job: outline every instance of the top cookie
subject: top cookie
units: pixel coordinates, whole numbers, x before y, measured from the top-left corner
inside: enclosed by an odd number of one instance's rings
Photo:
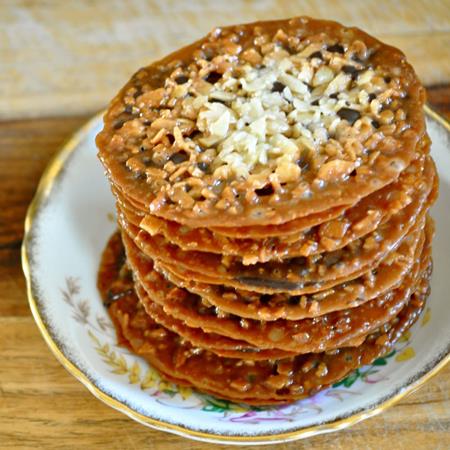
[[[100,157],[115,188],[146,206],[149,213],[194,227],[278,224],[342,205],[350,205],[396,179],[401,171],[417,156],[418,142],[425,133],[423,112],[424,90],[402,52],[384,44],[356,28],[347,28],[337,23],[301,17],[289,20],[264,22],[215,29],[204,38],[137,72],[111,103],[104,119],[104,128],[97,138]]]

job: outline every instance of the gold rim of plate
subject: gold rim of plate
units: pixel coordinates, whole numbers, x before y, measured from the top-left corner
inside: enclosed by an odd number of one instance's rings
[[[229,442],[268,443],[272,441],[282,441],[286,442],[328,432],[341,430],[380,413],[415,391],[440,371],[450,360],[449,353],[429,371],[411,384],[392,397],[370,409],[364,410],[347,417],[326,423],[277,434],[246,436],[223,435],[197,431],[181,426],[148,417],[135,411],[131,408],[102,391],[73,363],[66,357],[50,334],[42,318],[32,291],[31,269],[28,254],[31,231],[35,217],[40,207],[48,196],[55,180],[63,168],[67,159],[96,121],[103,116],[102,112],[97,114],[76,132],[62,147],[50,161],[41,178],[36,192],[26,214],[24,239],[21,248],[22,266],[26,280],[28,301],[35,321],[45,341],[53,353],[66,370],[82,383],[93,395],[106,404],[139,422],[162,431],[168,431],[183,436],[201,440],[206,440],[225,443]],[[427,105],[424,108],[426,114],[444,127],[450,132],[450,123]]]

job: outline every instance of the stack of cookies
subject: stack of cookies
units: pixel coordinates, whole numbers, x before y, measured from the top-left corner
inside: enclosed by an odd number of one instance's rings
[[[120,232],[111,238],[101,261],[98,285],[116,327],[120,342],[148,360],[165,378],[226,399],[253,404],[284,403],[308,396],[344,378],[355,369],[386,353],[422,312],[429,290],[433,225],[426,213],[436,197],[438,182],[423,118],[424,90],[403,54],[356,29],[303,17],[285,21],[264,22],[217,29],[199,41],[137,72],[111,103],[96,143],[116,200]]]

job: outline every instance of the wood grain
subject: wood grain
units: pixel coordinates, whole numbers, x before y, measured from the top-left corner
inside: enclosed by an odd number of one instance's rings
[[[0,448],[44,449],[62,449],[89,448],[165,450],[175,448],[189,450],[226,449],[223,445],[214,446],[188,440],[150,429],[136,423],[98,401],[78,382],[62,368],[47,348],[34,323],[28,308],[24,281],[20,266],[20,246],[23,235],[23,219],[39,178],[48,160],[61,145],[88,117],[83,117],[0,122],[0,402]],[[398,450],[450,449],[450,365],[419,390],[392,408],[380,415],[341,432],[276,446],[280,450],[333,448],[349,450],[391,448]],[[441,86],[428,93],[433,105],[450,117],[450,87]]]
[[[193,0],[185,1],[163,0],[81,0],[72,2],[49,0],[2,0],[0,4],[0,119],[87,114],[103,108],[114,94],[138,68],[179,47],[197,39],[216,26],[257,20],[283,18],[299,15],[334,19],[346,24],[358,26],[404,51],[426,85],[450,83],[450,6],[448,0],[316,0]]]

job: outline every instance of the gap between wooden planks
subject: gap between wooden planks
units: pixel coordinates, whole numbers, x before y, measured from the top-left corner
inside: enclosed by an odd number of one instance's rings
[[[138,68],[161,56],[202,36],[215,26],[266,19],[284,18],[299,15],[333,19],[349,25],[356,25],[404,51],[426,85],[450,83],[450,8],[448,0],[351,0],[294,1],[290,0],[233,0],[223,1],[193,0],[189,1],[157,0],[135,0],[127,2],[105,0],[68,2],[21,1],[0,3],[0,119],[88,114],[103,108],[114,94]]]

